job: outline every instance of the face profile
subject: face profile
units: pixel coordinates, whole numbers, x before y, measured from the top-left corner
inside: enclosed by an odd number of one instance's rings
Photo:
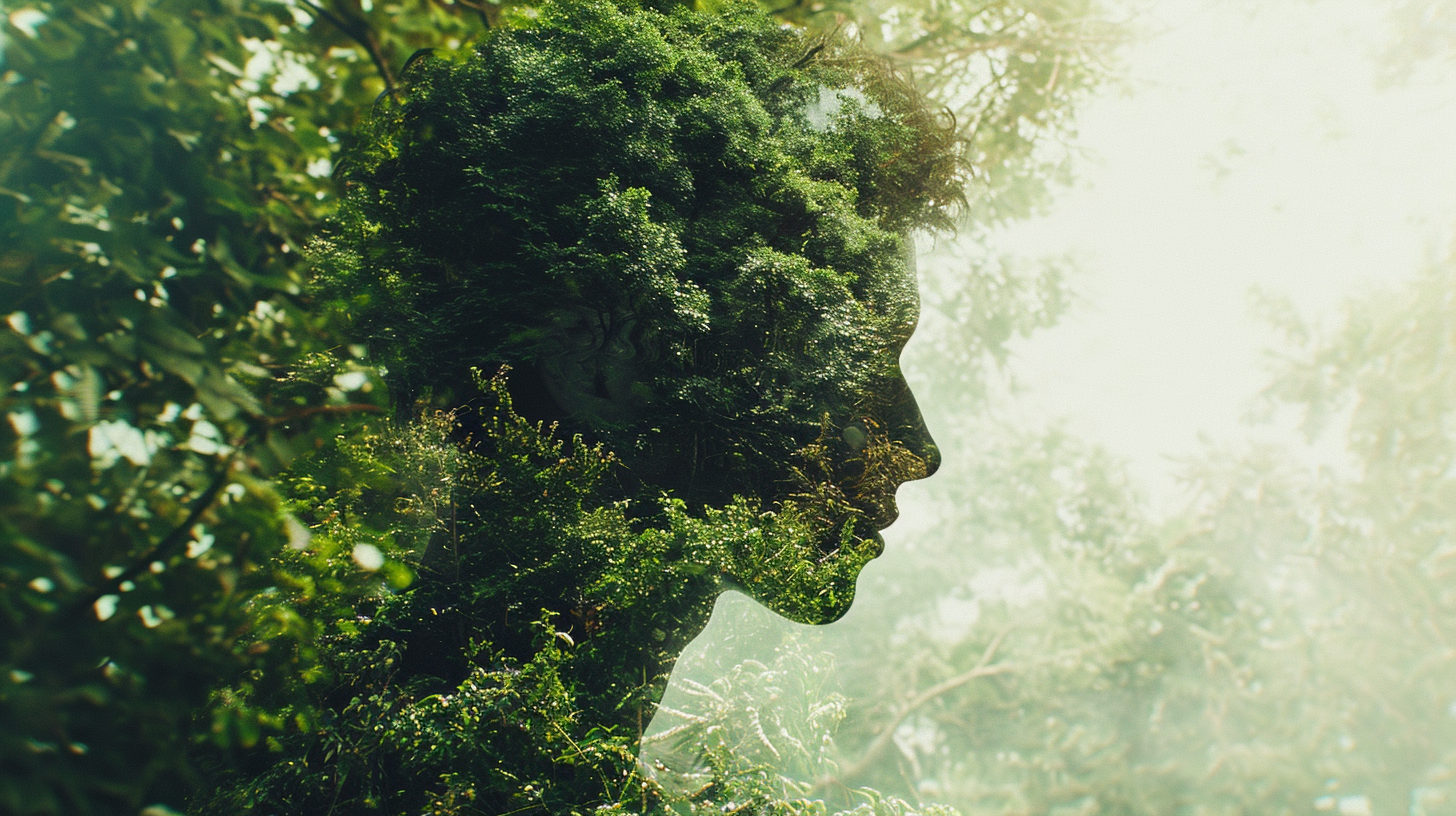
[[[932,474],[940,459],[899,366],[899,354],[915,328],[918,312],[913,268],[907,263],[885,269],[877,286],[861,293],[828,291],[841,297],[797,318],[750,308],[723,331],[749,364],[733,373],[754,383],[727,382],[743,389],[715,414],[695,411],[698,395],[680,396],[688,385],[702,387],[694,368],[673,366],[630,312],[602,314],[581,306],[553,311],[539,355],[511,378],[517,394],[545,393],[534,400],[534,419],[550,419],[595,436],[624,440],[613,447],[636,490],[669,492],[691,506],[720,507],[737,497],[750,497],[766,508],[792,504],[816,520],[813,531],[802,544],[805,559],[845,561],[835,602],[803,611],[777,602],[777,587],[748,581],[730,568],[722,578],[779,612],[804,623],[826,623],[847,612],[858,568],[883,548],[879,532],[896,520],[895,492],[902,483]],[[768,287],[803,285],[752,266],[754,276],[746,298],[768,306],[775,301]]]
[[[934,471],[939,459],[899,368],[898,356],[919,318],[909,230],[940,224],[959,177],[946,130],[884,66],[840,41],[810,42],[743,10],[712,21],[681,11],[648,28],[587,3],[556,6],[550,24],[501,32],[468,56],[425,58],[411,69],[405,101],[379,113],[353,168],[345,228],[325,248],[325,268],[351,297],[357,324],[387,367],[396,403],[469,404],[471,373],[510,366],[509,390],[519,413],[604,446],[619,459],[618,492],[645,514],[656,497],[668,494],[694,512],[745,500],[764,510],[791,508],[803,519],[803,557],[820,562],[842,557],[862,563],[880,551],[879,531],[895,519],[895,488]],[[723,580],[806,622],[833,620],[846,610],[853,582],[817,611],[775,605],[775,591],[729,569]]]

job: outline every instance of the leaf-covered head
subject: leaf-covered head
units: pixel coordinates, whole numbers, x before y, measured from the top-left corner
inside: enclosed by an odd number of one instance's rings
[[[893,488],[934,468],[935,451],[898,369],[898,356],[919,315],[906,233],[939,223],[958,190],[958,165],[949,133],[884,65],[836,39],[812,40],[741,4],[715,14],[626,9],[606,3],[559,2],[467,51],[416,60],[399,103],[385,102],[355,156],[343,223],[321,252],[325,276],[343,297],[404,405],[424,398],[459,407],[473,399],[470,370],[513,366],[510,388],[522,413],[605,442],[621,457],[635,493],[672,492],[694,506],[723,506],[734,494],[773,505],[792,500],[822,518],[825,549],[838,547],[848,529],[864,539],[893,519]]]

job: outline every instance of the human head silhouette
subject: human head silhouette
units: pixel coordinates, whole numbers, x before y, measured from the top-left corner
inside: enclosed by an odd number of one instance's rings
[[[618,457],[620,496],[640,500],[669,494],[692,508],[721,508],[739,496],[769,508],[792,503],[817,524],[805,558],[825,559],[854,553],[860,565],[880,551],[878,531],[895,519],[894,489],[935,469],[939,458],[899,368],[899,355],[919,316],[909,232],[942,225],[959,181],[953,141],[915,94],[883,66],[838,36],[814,40],[771,23],[750,6],[731,6],[720,14],[653,13],[651,26],[611,5],[572,1],[548,6],[538,19],[497,32],[471,51],[416,60],[399,101],[384,101],[345,174],[350,186],[341,230],[323,244],[323,267],[386,371],[397,404],[468,405],[476,394],[471,372],[510,367],[509,390],[519,413],[604,445]],[[798,620],[821,623],[844,614],[853,587],[816,606],[776,603],[774,589],[730,572],[723,577]]]

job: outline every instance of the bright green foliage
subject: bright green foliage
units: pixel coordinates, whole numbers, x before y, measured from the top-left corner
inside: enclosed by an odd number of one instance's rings
[[[306,639],[313,623],[295,615],[273,622],[249,620],[241,608],[250,594],[285,577],[257,570],[302,530],[286,514],[268,477],[332,426],[318,420],[373,406],[363,391],[375,383],[345,354],[318,354],[337,345],[327,329],[328,316],[303,303],[301,251],[328,204],[328,165],[339,129],[381,89],[353,56],[325,51],[348,40],[323,25],[310,27],[282,3],[41,2],[8,15],[0,85],[0,313],[0,392],[7,420],[0,430],[0,809],[17,813],[131,812],[153,801],[177,803],[196,778],[181,756],[200,728],[221,743],[253,744],[262,725],[254,714],[225,706],[197,718],[213,681],[289,659],[286,641],[257,636],[262,632]],[[357,570],[343,584],[370,584]],[[404,32],[388,44],[410,49]]]

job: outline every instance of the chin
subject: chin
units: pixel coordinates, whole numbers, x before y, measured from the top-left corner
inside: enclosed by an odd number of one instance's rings
[[[744,592],[766,608],[793,622],[808,625],[826,625],[841,619],[852,607],[860,574],[864,566],[884,551],[884,538],[878,531],[857,538],[854,547],[847,552],[839,550],[817,562],[809,577],[793,585],[759,582],[751,584],[729,580],[727,587]]]

